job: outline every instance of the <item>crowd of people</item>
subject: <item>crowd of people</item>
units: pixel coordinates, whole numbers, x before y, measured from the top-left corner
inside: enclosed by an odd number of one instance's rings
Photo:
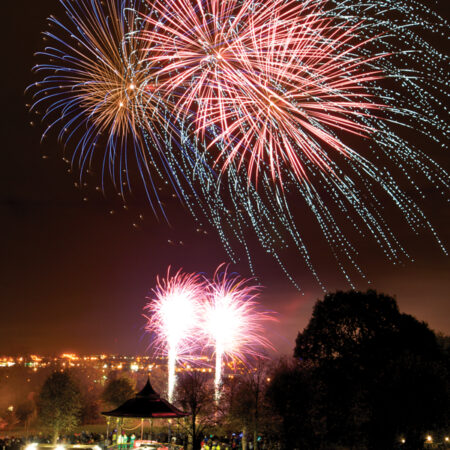
[[[134,449],[136,439],[141,440],[135,434],[119,433],[116,430],[106,435],[99,433],[83,431],[79,433],[68,434],[60,436],[57,443],[62,446],[81,445],[89,445],[106,450],[111,447],[121,450],[130,449]],[[52,435],[40,433],[37,435],[30,436],[27,438],[10,436],[0,437],[0,450],[23,450],[28,443],[45,444],[51,444],[53,441]],[[234,435],[220,438],[213,436],[206,436],[201,442],[201,446],[202,450],[242,450],[242,440],[240,435]],[[167,447],[161,447],[161,450],[170,448],[173,450],[187,448],[187,436],[179,433],[175,433],[170,437],[165,433],[157,433],[150,437],[148,433],[144,433],[143,439],[144,441],[154,440],[158,442],[171,442]],[[247,450],[253,450],[254,446],[250,440],[247,444]],[[257,446],[261,449],[265,449],[264,441]]]
[[[20,450],[25,444],[25,439],[20,437],[8,436],[6,436],[2,438],[0,436],[0,450]]]
[[[53,444],[53,438],[50,434],[40,433],[39,434],[26,437],[28,438],[22,437],[8,436],[0,437],[0,450],[20,450],[30,443],[41,444]],[[105,440],[105,435],[98,433],[82,431],[83,432],[62,435],[58,440],[58,445],[89,445],[102,447]]]
[[[201,441],[201,450],[242,450],[243,446],[242,439],[242,435],[233,434],[231,437],[223,437],[219,439],[212,436],[206,437]],[[268,448],[263,440],[258,440],[258,448],[262,450],[267,450]],[[253,450],[255,447],[253,441],[247,441],[247,450]]]

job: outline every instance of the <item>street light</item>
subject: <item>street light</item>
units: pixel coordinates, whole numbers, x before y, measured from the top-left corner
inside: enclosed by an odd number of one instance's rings
[[[431,444],[433,441],[432,437],[431,435],[427,435],[426,440],[427,443]]]

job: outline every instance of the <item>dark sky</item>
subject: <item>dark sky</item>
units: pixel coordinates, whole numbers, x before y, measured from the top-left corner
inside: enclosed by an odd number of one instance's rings
[[[0,282],[0,354],[24,351],[46,353],[58,353],[63,351],[140,353],[146,350],[149,340],[144,336],[142,310],[147,294],[154,284],[156,275],[165,273],[168,265],[187,270],[211,273],[218,264],[228,260],[212,229],[207,235],[196,233],[191,217],[173,201],[167,200],[171,226],[156,220],[146,205],[132,205],[128,211],[122,210],[113,198],[104,198],[91,187],[81,191],[74,186],[75,176],[66,173],[67,168],[61,159],[62,150],[53,139],[40,145],[40,128],[28,125],[32,119],[25,108],[24,88],[32,79],[33,52],[41,48],[40,31],[45,29],[45,18],[59,9],[55,0],[2,3],[2,104],[0,168],[0,224],[2,240]],[[415,259],[402,267],[395,267],[388,263],[372,241],[361,242],[362,261],[375,289],[396,296],[402,310],[428,322],[433,329],[450,333],[450,257],[444,257],[430,235],[413,236],[399,220],[393,227]],[[278,312],[279,324],[271,327],[271,336],[279,351],[290,352],[294,344],[295,335],[309,320],[313,303],[322,293],[301,263],[295,275],[304,288],[301,294],[283,276],[276,264],[255,247],[256,268],[262,284],[266,286],[262,296],[264,306]],[[450,246],[450,210],[442,198],[430,191],[425,210],[445,243]],[[348,288],[335,266],[326,259],[319,267],[329,290]],[[309,244],[320,252],[327,252],[312,222]],[[245,276],[250,275],[245,262],[232,267]],[[441,153],[437,157],[448,169],[450,157]],[[133,226],[141,212],[145,219],[137,229]],[[172,246],[169,241],[184,241],[184,246]],[[291,263],[295,262],[296,254],[286,255]],[[356,286],[364,291],[370,285],[362,283]]]

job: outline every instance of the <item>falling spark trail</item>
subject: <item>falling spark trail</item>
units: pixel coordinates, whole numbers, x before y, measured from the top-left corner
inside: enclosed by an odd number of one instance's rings
[[[239,360],[245,363],[253,357],[260,357],[262,350],[272,347],[269,341],[265,336],[264,324],[275,318],[268,312],[260,311],[257,299],[260,289],[249,281],[237,275],[228,273],[228,268],[221,265],[216,271],[213,280],[207,282],[206,298],[202,308],[202,315],[203,327],[206,333],[207,346],[213,349],[215,356],[215,391],[216,401],[219,400],[223,374],[222,368],[225,359]]]
[[[433,148],[447,148],[450,131],[448,116],[448,56],[431,44],[435,37],[448,37],[449,24],[429,7],[414,0],[91,0],[60,0],[66,13],[66,21],[50,17],[51,29],[44,33],[47,47],[36,55],[43,60],[33,70],[41,79],[29,88],[34,94],[32,112],[44,108],[43,119],[48,125],[43,137],[51,130],[58,130],[58,137],[72,153],[69,159],[80,170],[80,183],[85,173],[101,165],[101,191],[109,177],[124,203],[139,179],[155,214],[167,216],[159,193],[167,186],[192,215],[197,226],[213,226],[232,263],[246,257],[252,274],[256,274],[250,242],[255,235],[264,251],[272,257],[292,283],[300,289],[298,258],[292,268],[285,250],[295,251],[324,290],[317,266],[322,260],[307,241],[305,215],[328,243],[331,256],[349,284],[367,279],[358,253],[359,241],[370,237],[394,266],[413,258],[398,237],[400,219],[413,234],[429,233],[443,252],[448,252],[425,213],[427,192],[433,190],[449,199],[449,173],[432,159]]]

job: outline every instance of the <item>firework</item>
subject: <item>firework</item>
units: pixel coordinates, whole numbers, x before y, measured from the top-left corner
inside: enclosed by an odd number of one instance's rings
[[[238,235],[241,242],[244,238],[238,222],[230,218],[221,193],[216,190],[217,176],[205,160],[199,157],[196,144],[188,142],[176,127],[184,128],[184,124],[171,114],[167,107],[171,100],[167,94],[163,100],[157,90],[158,82],[153,64],[145,61],[144,45],[139,36],[144,23],[136,17],[146,9],[144,2],[139,0],[82,0],[78,2],[60,0],[66,15],[65,20],[59,20],[52,16],[49,20],[50,29],[43,34],[48,47],[36,54],[41,61],[33,70],[41,79],[28,88],[35,98],[30,111],[44,110],[43,122],[48,124],[43,138],[55,129],[70,156],[72,166],[78,167],[80,172],[80,185],[86,185],[83,178],[87,172],[94,173],[99,164],[102,168],[101,189],[105,191],[105,183],[109,177],[125,203],[136,173],[142,180],[146,195],[156,215],[162,214],[167,219],[163,204],[159,198],[160,192],[169,189],[186,207],[200,228],[205,221],[210,223],[218,232],[231,261],[238,258],[229,241],[228,234]]]
[[[65,19],[59,20],[52,16],[48,19],[50,27],[44,34],[47,47],[36,54],[41,61],[33,70],[41,79],[29,87],[34,99],[31,110],[37,112],[44,110],[43,122],[48,124],[42,138],[55,130],[63,143],[72,165],[80,169],[80,185],[87,184],[82,180],[88,172],[95,173],[99,165],[102,169],[101,189],[105,190],[106,179],[111,178],[124,203],[136,175],[142,179],[145,192],[155,213],[165,215],[164,206],[159,197],[161,191],[172,190],[171,194],[182,201],[200,228],[204,222],[209,222],[218,232],[226,250],[233,262],[238,258],[229,241],[228,234],[239,235],[240,241],[244,239],[238,223],[225,212],[227,208],[220,192],[216,191],[217,177],[206,161],[200,158],[195,143],[189,143],[177,130],[184,127],[168,110],[169,96],[161,97],[156,88],[158,84],[153,64],[145,61],[143,41],[138,37],[144,24],[136,19],[139,13],[146,10],[144,2],[137,0],[82,0],[78,2],[60,0],[66,15]]]
[[[94,171],[98,162],[102,167],[101,183],[103,191],[108,175],[123,199],[131,189],[131,171],[135,170],[142,179],[147,196],[154,207],[154,202],[162,210],[153,179],[155,175],[166,180],[172,178],[163,171],[169,170],[163,156],[163,170],[157,168],[162,165],[153,154],[163,155],[159,152],[164,141],[163,136],[173,131],[158,98],[152,92],[152,82],[149,78],[152,68],[144,61],[142,42],[135,37],[139,27],[135,18],[135,8],[144,3],[131,0],[83,0],[79,1],[61,0],[67,19],[60,21],[53,16],[49,17],[50,31],[43,33],[48,46],[36,55],[44,62],[35,66],[34,72],[43,78],[28,88],[34,90],[34,102],[30,110],[46,109],[42,120],[49,123],[43,137],[53,129],[58,130],[58,136],[67,148],[72,148],[71,163],[79,168],[81,181],[85,172]]]
[[[206,346],[213,348],[215,355],[215,377],[216,399],[219,398],[222,375],[222,367],[224,358],[243,361],[247,361],[249,357],[261,356],[261,349],[271,347],[270,343],[264,336],[264,322],[274,319],[269,313],[261,312],[257,300],[260,288],[251,284],[251,280],[244,279],[235,274],[229,274],[227,268],[222,272],[224,266],[220,266],[217,270],[212,281],[208,282],[206,299],[202,308],[202,328],[206,334],[207,341]]]
[[[252,256],[246,241],[250,232],[256,234],[263,249],[277,261],[292,282],[299,287],[283,257],[286,247],[295,248],[323,287],[301,230],[307,209],[330,247],[340,269],[352,287],[354,275],[366,277],[358,261],[358,240],[371,236],[395,265],[411,257],[388,224],[393,211],[388,202],[396,207],[414,234],[430,230],[445,253],[445,249],[419,203],[431,186],[448,196],[448,174],[420,148],[445,146],[450,132],[444,104],[448,99],[448,58],[426,41],[425,34],[439,36],[449,33],[447,22],[414,0],[303,0],[221,0],[166,0],[83,0],[76,2],[61,0],[69,19],[67,25],[54,18],[49,19],[55,30],[45,34],[51,45],[38,55],[47,61],[35,68],[44,78],[36,84],[34,110],[47,104],[44,119],[50,122],[49,129],[57,128],[61,141],[76,143],[72,158],[82,171],[94,165],[99,154],[104,174],[109,173],[123,199],[135,171],[129,167],[132,156],[154,210],[164,210],[158,198],[159,187],[154,179],[171,186],[200,226],[207,220],[216,230],[233,263],[244,253],[253,272]]]
[[[161,67],[156,71],[161,95],[176,97],[174,115],[185,123],[183,143],[198,147],[206,165],[221,168],[220,190],[231,199],[237,230],[253,229],[265,249],[283,266],[281,251],[293,243],[300,251],[310,269],[316,274],[292,210],[300,195],[313,214],[347,280],[352,284],[347,266],[366,278],[357,261],[358,253],[353,237],[371,235],[393,263],[401,262],[410,256],[390,228],[384,207],[389,198],[413,231],[430,230],[445,253],[444,248],[416,199],[424,197],[418,179],[448,195],[448,174],[417,146],[417,142],[444,142],[449,136],[448,121],[442,117],[442,98],[449,97],[445,66],[449,59],[424,40],[420,32],[445,33],[449,25],[430,10],[413,1],[373,0],[361,2],[341,0],[272,0],[265,2],[250,0],[205,1],[175,0],[165,2],[151,1],[153,11],[144,17],[146,25],[141,34],[147,46],[146,61],[152,64],[159,60]],[[207,186],[201,189],[205,198],[213,197],[217,184]],[[352,227],[351,235],[344,232],[344,227]],[[215,220],[222,221],[224,216],[219,213]]]
[[[224,169],[237,157],[239,166],[248,158],[247,169],[249,179],[260,174],[262,165],[268,166],[273,178],[282,182],[282,163],[286,163],[298,178],[307,178],[304,159],[330,174],[335,174],[323,145],[347,157],[351,157],[351,150],[336,138],[332,130],[337,129],[359,135],[367,135],[374,130],[356,119],[383,106],[369,99],[362,91],[361,87],[382,77],[381,71],[375,68],[376,60],[383,58],[383,54],[363,56],[356,51],[361,47],[367,47],[370,39],[362,42],[354,39],[363,25],[330,20],[324,13],[326,1],[290,2],[275,0],[263,3],[250,0],[209,1],[201,3],[188,0],[179,0],[175,2],[152,2],[154,11],[147,19],[147,24],[154,27],[154,31],[145,31],[149,62],[166,62],[156,74],[161,81],[160,88],[171,94],[181,93],[176,107],[187,116],[195,109],[196,132],[202,135],[208,130],[219,130],[207,149],[219,141],[224,143],[221,156],[215,161],[224,160]]]
[[[168,395],[169,401],[173,401],[173,395],[176,382],[176,363],[181,358],[188,358],[192,356],[198,343],[195,331],[199,324],[199,305],[203,295],[203,283],[199,275],[193,274],[185,274],[179,270],[174,276],[170,274],[169,267],[166,278],[157,280],[157,285],[145,309],[148,314],[147,331],[154,335],[154,344],[156,351],[166,355],[168,359]]]

